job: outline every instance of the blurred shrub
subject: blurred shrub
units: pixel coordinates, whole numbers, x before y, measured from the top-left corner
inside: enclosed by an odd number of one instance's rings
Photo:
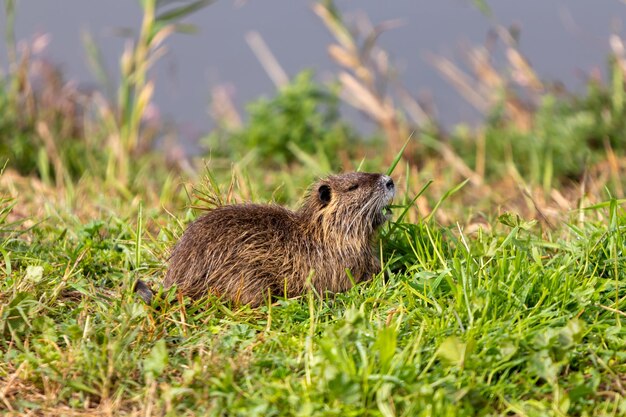
[[[3,116],[0,119],[0,164],[4,165],[6,163],[23,174],[28,174],[34,171],[36,167],[36,158],[37,150],[33,142],[32,137],[34,133],[30,127],[21,128],[10,110],[9,98],[5,88],[5,84],[0,81],[0,112]]]
[[[206,142],[211,152],[224,155],[236,154],[240,157],[252,151],[261,163],[277,165],[294,162],[297,158],[298,150],[308,154],[320,153],[328,159],[332,167],[337,167],[341,156],[351,157],[357,135],[350,126],[340,120],[338,95],[335,91],[314,82],[311,71],[303,71],[291,83],[278,91],[277,96],[271,99],[261,98],[247,106],[249,120],[244,127],[237,130],[219,129],[208,137]]]
[[[606,159],[608,146],[618,155],[626,155],[626,112],[622,106],[616,105],[611,88],[597,84],[591,84],[586,95],[578,97],[566,97],[549,94],[543,96],[539,105],[531,114],[531,121],[528,129],[521,129],[507,118],[501,108],[494,108],[484,127],[484,148],[485,172],[487,176],[493,178],[505,174],[507,164],[511,164],[525,179],[548,188],[565,179],[579,179],[587,168]],[[457,153],[468,162],[469,166],[475,166],[478,156],[477,137],[457,128],[457,134],[453,136],[453,143]]]
[[[522,176],[536,183],[543,183],[554,177],[577,177],[582,173],[590,155],[589,141],[593,134],[595,126],[593,116],[588,110],[573,103],[568,103],[549,95],[544,97],[538,110],[533,116],[533,127],[527,132],[508,126],[502,126],[497,123],[487,125],[486,134],[486,150],[487,161],[493,161],[487,165],[488,173],[497,174],[499,170],[498,161],[508,161],[513,163]]]
[[[32,61],[22,58],[16,71],[0,80],[0,158],[0,162],[26,175],[34,174],[46,179],[56,178],[62,176],[79,176],[90,164],[82,156],[85,146],[78,138],[82,137],[82,109],[80,103],[82,96],[72,83],[66,82],[56,67],[46,61],[35,58],[36,64],[31,69]]]

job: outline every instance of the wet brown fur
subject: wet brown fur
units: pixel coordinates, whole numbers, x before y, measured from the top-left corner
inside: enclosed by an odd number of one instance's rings
[[[345,291],[353,285],[345,270],[349,270],[356,283],[368,279],[380,270],[380,263],[372,248],[377,229],[386,221],[385,208],[390,202],[394,193],[393,180],[381,174],[350,173],[324,178],[312,186],[299,210],[294,212],[276,205],[241,204],[220,206],[210,211],[192,223],[172,251],[169,268],[164,282],[165,288],[176,284],[183,293],[195,298],[212,293],[240,304],[260,305],[267,299],[269,294],[291,297],[300,295],[306,290],[308,281],[319,293]]]

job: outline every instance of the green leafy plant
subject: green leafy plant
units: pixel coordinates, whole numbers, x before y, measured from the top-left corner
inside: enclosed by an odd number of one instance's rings
[[[323,160],[329,161],[331,166],[336,167],[341,156],[348,157],[353,153],[352,146],[357,146],[355,132],[344,122],[340,119],[338,98],[335,90],[319,85],[314,81],[312,72],[304,71],[295,77],[291,83],[280,89],[275,97],[271,99],[262,98],[248,105],[249,120],[243,128],[233,131],[224,131],[211,135],[207,141],[211,153],[215,150],[222,153],[233,151],[240,156],[252,152],[262,163],[278,165],[297,161],[301,152],[308,156],[314,154]]]

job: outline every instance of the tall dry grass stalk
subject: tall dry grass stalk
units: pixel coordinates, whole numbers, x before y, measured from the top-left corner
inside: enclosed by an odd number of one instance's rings
[[[476,46],[466,45],[464,57],[470,70],[466,71],[449,59],[435,54],[429,54],[428,58],[431,63],[468,103],[485,116],[501,103],[504,107],[505,115],[514,126],[522,132],[528,132],[532,127],[532,112],[534,104],[538,103],[541,97],[547,90],[525,56],[520,51],[516,41],[506,29],[498,26],[491,41],[499,40],[503,42],[507,65],[504,71],[495,67],[491,48],[487,46]]]
[[[108,111],[105,107],[101,107],[101,115],[109,128],[108,145],[111,152],[108,160],[106,176],[108,180],[115,179],[120,185],[127,186],[129,178],[129,164],[140,140],[141,118],[152,98],[154,90],[154,82],[147,79],[148,70],[163,54],[165,50],[163,43],[167,37],[173,33],[173,26],[167,25],[159,29],[156,24],[156,0],[149,0],[142,2],[144,14],[139,36],[136,41],[128,41],[120,59],[121,81],[118,92],[117,109],[117,114]]]
[[[398,21],[385,22],[375,27],[363,16],[361,24],[367,33],[362,36],[358,33],[351,33],[331,0],[313,4],[313,10],[322,21],[336,41],[328,47],[328,53],[333,60],[343,68],[338,75],[342,88],[342,98],[350,105],[366,114],[380,126],[385,134],[389,143],[387,155],[387,162],[392,161],[397,152],[401,150],[412,130],[403,116],[387,86],[388,82],[392,79],[392,68],[387,53],[376,45],[376,41],[380,34],[398,25]],[[424,112],[419,104],[413,101],[412,114],[418,114],[421,122],[425,119]]]
[[[155,0],[142,0],[143,18],[140,32],[136,40],[129,40],[120,59],[121,80],[117,96],[117,108],[113,111],[102,98],[98,99],[101,118],[108,130],[108,146],[110,150],[106,176],[109,181],[114,181],[120,186],[125,187],[129,184],[130,164],[139,149],[147,149],[151,143],[141,143],[152,139],[147,135],[142,135],[142,122],[146,111],[152,100],[155,86],[154,81],[147,77],[152,66],[166,53],[165,41],[174,33],[180,31],[187,32],[195,30],[192,26],[179,23],[181,19],[212,3],[212,0],[195,0],[159,13],[158,9],[162,2]]]
[[[377,41],[381,34],[402,24],[397,20],[387,21],[374,26],[365,16],[361,16],[356,29],[351,31],[343,20],[332,0],[326,0],[314,4],[312,8],[334,37],[335,42],[328,47],[329,56],[342,68],[338,76],[342,89],[342,97],[348,104],[361,111],[377,123],[385,135],[389,144],[385,157],[386,163],[390,163],[409,137],[415,137],[415,142],[424,142],[420,130],[428,126],[436,128],[436,123],[428,110],[417,101],[397,79],[393,66],[386,51],[377,45]],[[473,184],[482,184],[482,177],[465,164],[461,158],[457,156],[449,145],[438,139],[428,142],[459,174],[469,178]],[[415,143],[409,143],[403,157],[410,162],[424,162],[418,154]],[[404,173],[406,165],[398,164],[399,174]]]

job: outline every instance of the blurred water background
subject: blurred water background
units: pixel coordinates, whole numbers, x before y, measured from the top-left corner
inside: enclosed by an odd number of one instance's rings
[[[521,50],[543,80],[558,81],[574,92],[583,89],[586,76],[594,71],[603,72],[609,51],[608,39],[611,33],[622,34],[626,5],[616,0],[591,1],[587,0],[505,0],[489,3],[490,13],[483,13],[471,0],[338,0],[337,5],[345,16],[357,21],[359,14],[367,15],[374,24],[399,18],[401,25],[382,34],[378,42],[390,53],[408,92],[433,103],[438,119],[446,127],[460,122],[477,123],[481,117],[441,76],[426,58],[429,53],[434,53],[461,62],[465,44],[484,44],[495,24],[519,28]],[[220,0],[186,19],[198,27],[198,33],[190,35],[178,34],[168,39],[169,51],[158,63],[152,75],[158,82],[154,100],[160,116],[175,123],[183,140],[188,144],[212,127],[208,111],[211,89],[218,85],[225,85],[241,111],[246,103],[262,95],[273,95],[275,87],[246,41],[246,33],[257,31],[290,77],[307,68],[313,68],[318,79],[326,81],[337,68],[328,56],[327,47],[332,40],[326,28],[312,11],[310,2],[281,0],[245,1]],[[119,72],[116,66],[130,28],[139,28],[141,10],[137,2],[126,0],[66,0],[60,1],[17,2],[15,28],[17,40],[31,39],[36,35],[49,34],[49,43],[44,53],[47,59],[60,66],[66,79],[75,80],[87,89],[95,86],[95,78],[89,67],[81,37],[87,32],[93,36],[102,51],[107,72],[114,78]],[[348,115],[359,128],[366,130],[372,127],[366,119],[353,113]],[[4,42],[0,48],[0,67],[6,68],[7,57]],[[0,25],[5,28],[5,16],[1,15]]]

